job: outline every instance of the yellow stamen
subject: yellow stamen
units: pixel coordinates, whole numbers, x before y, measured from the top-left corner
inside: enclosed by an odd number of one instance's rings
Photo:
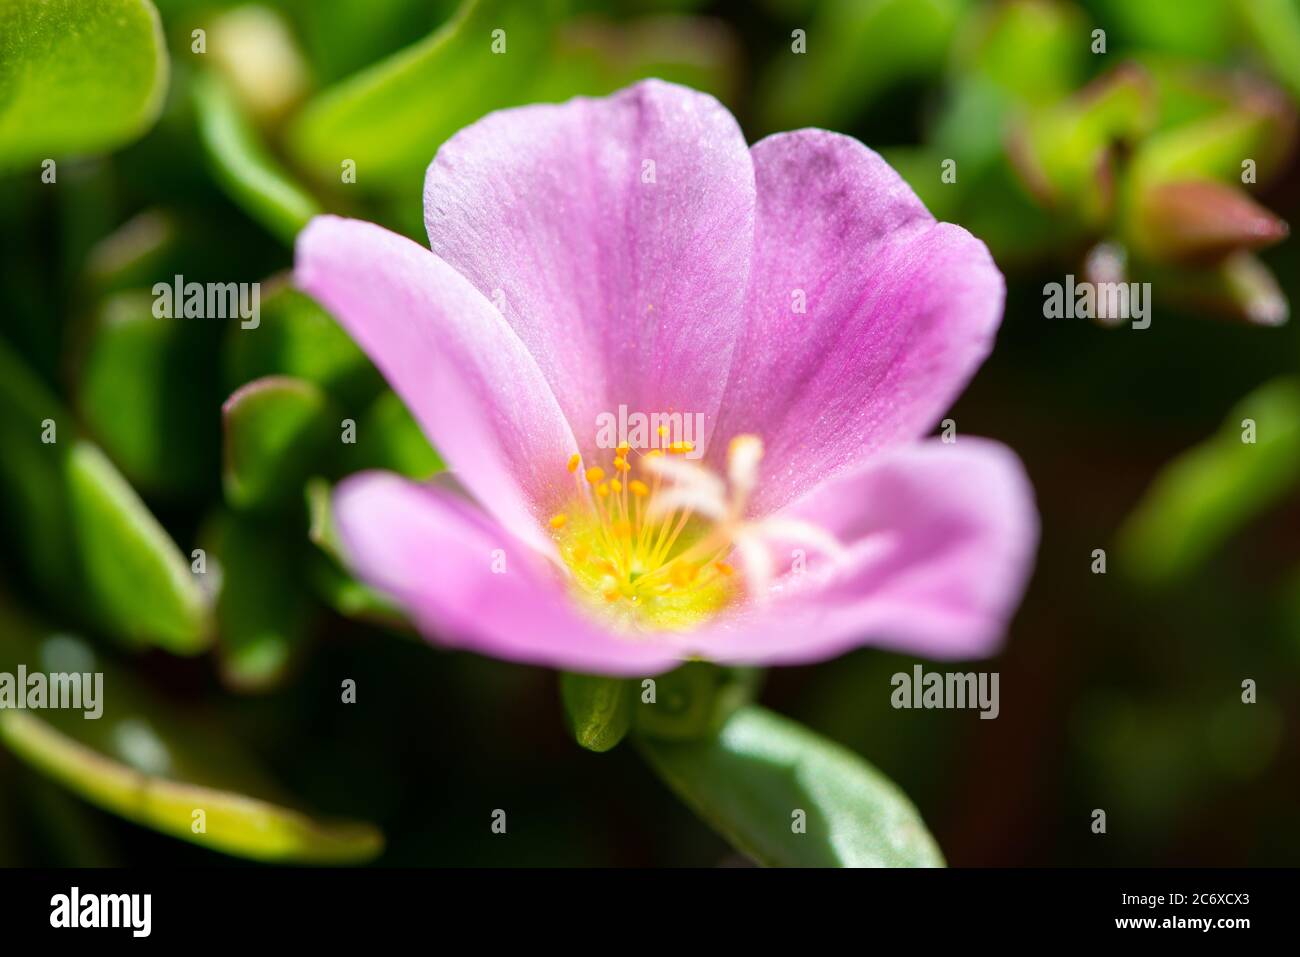
[[[645,451],[641,469],[654,474],[632,479],[634,451],[628,442],[621,442],[608,461],[588,467],[579,455],[572,455],[567,463],[577,482],[571,507],[552,515],[550,523],[560,554],[572,573],[572,588],[617,623],[637,631],[643,628],[678,630],[694,627],[731,601],[743,586],[741,578],[725,560],[733,551],[744,502],[755,481],[762,448],[756,437],[740,437],[731,445],[726,482],[714,480],[718,489],[731,489],[724,502],[714,502],[708,495],[721,495],[706,481],[699,491],[682,487],[694,470],[705,466],[682,463],[666,470],[653,460],[665,455],[685,455],[697,449],[692,441],[659,442],[661,447]],[[673,488],[677,508],[665,501],[654,507],[662,488]],[[691,502],[709,502],[697,515]],[[662,427],[659,436],[669,436],[669,427]]]

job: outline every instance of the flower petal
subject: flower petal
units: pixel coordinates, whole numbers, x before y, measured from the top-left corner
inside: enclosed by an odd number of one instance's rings
[[[615,637],[581,615],[567,593],[559,570],[468,501],[447,488],[414,483],[390,473],[365,472],[341,482],[334,497],[334,515],[345,556],[359,578],[394,599],[429,639],[503,659],[584,672],[620,675],[651,675],[676,665],[679,653],[664,642]]]
[[[702,413],[710,429],[724,385],[723,373],[739,332],[753,242],[754,174],[744,138],[732,115],[712,97],[659,81],[645,81],[604,99],[577,98],[561,105],[535,105],[493,113],[460,132],[440,148],[425,178],[425,218],[432,249],[498,304],[545,374],[586,455],[594,449],[598,414],[618,411]]]
[[[522,343],[489,302],[443,261],[416,243],[373,224],[324,215],[313,220],[297,239],[295,276],[298,285],[328,308],[377,366],[468,489],[513,532],[543,550],[551,545],[541,528],[550,506],[573,489],[565,465],[577,446],[554,397]]]
[[[960,227],[936,222],[910,188],[881,157],[852,138],[819,130],[804,130],[767,137],[751,149],[759,191],[755,251],[744,336],[735,353],[716,434],[757,433],[766,445],[765,476],[752,505],[758,515],[793,500],[824,478],[896,442],[923,436],[955,399],[990,350],[1003,311],[1004,283],[985,246]],[[722,447],[715,441],[710,458],[720,466]]]
[[[870,644],[937,658],[974,658],[995,652],[1028,580],[1039,533],[1032,490],[1016,455],[998,443],[963,436],[955,445],[932,441],[901,447],[825,483],[777,515],[812,523],[835,535],[848,549],[840,564],[809,552],[803,574],[793,572],[791,554],[780,555],[782,572],[770,602],[749,606],[682,640],[684,646],[713,660],[765,664],[798,663],[828,658],[856,646]]]

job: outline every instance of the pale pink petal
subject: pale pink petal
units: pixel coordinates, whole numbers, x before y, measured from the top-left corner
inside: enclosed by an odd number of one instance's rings
[[[733,117],[713,97],[659,81],[645,81],[602,100],[578,98],[561,105],[534,105],[494,113],[458,133],[440,149],[425,178],[425,217],[432,249],[498,304],[545,374],[586,455],[593,453],[597,416],[627,404],[629,411],[702,413],[711,429],[739,325],[753,247],[754,174],[744,139]]]
[[[849,549],[843,567],[809,551],[802,575],[793,573],[794,556],[789,552],[777,554],[783,574],[774,585],[777,591],[766,604],[750,604],[679,640],[683,649],[720,661],[771,664],[808,662],[832,657],[858,645],[873,645],[934,658],[975,658],[996,652],[1029,578],[1039,530],[1031,488],[1016,455],[1000,444],[962,436],[954,445],[934,440],[901,447],[825,483],[777,515],[815,523],[836,536]]]
[[[898,442],[915,439],[932,429],[988,354],[1003,311],[1004,283],[985,246],[960,227],[936,222],[902,179],[877,154],[850,137],[819,130],[805,130],[768,137],[752,147],[758,194],[755,252],[744,336],[734,355],[717,431],[720,437],[751,431],[766,444],[765,479],[752,502],[758,514],[797,498],[824,478]],[[725,444],[714,442],[711,456],[718,465]]]
[[[297,284],[326,307],[368,355],[414,415],[427,436],[478,500],[512,531],[542,550],[551,543],[541,530],[551,508],[574,488],[565,464],[577,446],[552,393],[522,343],[489,302],[449,266],[420,245],[373,224],[324,215],[313,220],[297,239],[295,277]]]
[[[648,676],[675,666],[678,651],[653,636],[643,638],[614,636],[583,615],[568,593],[560,571],[467,500],[446,488],[414,483],[389,473],[369,472],[352,476],[340,484],[334,497],[334,515],[346,560],[361,580],[393,599],[426,636],[440,643],[507,660],[590,673]]]

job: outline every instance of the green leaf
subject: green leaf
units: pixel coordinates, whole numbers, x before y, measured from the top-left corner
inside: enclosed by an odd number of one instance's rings
[[[1177,458],[1160,472],[1119,532],[1119,553],[1126,569],[1136,580],[1158,583],[1176,580],[1190,573],[1234,533],[1296,487],[1300,479],[1300,379],[1278,379],[1251,393],[1234,409],[1216,435]],[[1247,418],[1253,421],[1254,443],[1242,441]]]
[[[0,167],[10,167],[69,153],[78,154],[111,150],[145,133],[162,109],[168,78],[168,61],[158,13],[149,0],[3,0],[0,4]]]
[[[215,74],[205,73],[195,77],[193,87],[200,139],[223,188],[250,216],[289,244],[310,219],[322,211],[319,203],[276,162],[260,141],[252,123],[242,113],[237,101],[224,80]]]
[[[400,398],[390,390],[384,390],[358,420],[357,442],[344,448],[345,471],[352,472],[368,469],[380,469],[394,471],[414,480],[425,480],[444,470],[444,464]]]
[[[309,517],[309,538],[319,551],[308,564],[309,578],[318,595],[338,612],[346,617],[382,624],[405,632],[411,630],[403,614],[391,601],[368,586],[353,579],[344,569],[341,548],[333,523],[331,509],[332,487],[326,479],[313,478],[306,484],[306,495]]]
[[[975,8],[959,28],[960,40],[954,47],[955,73],[965,78],[979,77],[981,81],[991,84],[1019,105],[1037,107],[1050,106],[1076,89],[1088,70],[1088,24],[1086,16],[1074,4],[1023,2],[982,5]]]
[[[628,680],[565,672],[560,675],[560,689],[568,726],[578,744],[584,748],[598,753],[610,750],[620,742],[630,728],[635,690],[634,683]]]
[[[890,866],[943,866],[943,857],[912,803],[894,784],[854,753],[773,712],[751,704],[735,712],[716,738],[683,744],[640,738],[640,745],[652,768],[697,814],[737,848],[762,864],[773,866]],[[806,831],[798,832],[801,818]]]
[[[424,36],[438,25],[450,19],[460,4],[455,0],[370,0],[360,5],[355,0],[287,0],[286,6],[300,23],[300,31],[318,81],[332,82],[352,74],[409,44],[411,37]]]
[[[735,91],[739,54],[738,45],[723,23],[697,18],[662,16],[619,22],[589,16],[559,26],[545,65],[539,72],[529,99],[540,101],[561,101],[576,94],[605,95],[646,77],[654,77],[709,93],[726,102],[731,100]]]
[[[20,662],[30,670],[102,673],[99,700],[103,715],[88,721],[78,709],[0,710],[0,741],[27,764],[99,807],[142,826],[223,853],[266,862],[347,863],[366,861],[382,851],[383,837],[373,825],[357,822],[320,820],[298,809],[240,747],[219,732],[220,722],[189,713],[153,695],[83,641],[65,633],[50,634],[38,630],[0,602],[0,665],[12,672]],[[203,811],[204,829],[196,829],[196,811]]]
[[[1106,24],[1109,43],[1117,37],[1126,46],[1177,54],[1212,61],[1220,59],[1233,43],[1233,13],[1230,2],[1222,0],[1180,0],[1176,4],[1154,3],[1133,3],[1128,0],[1101,0],[1098,22]]]
[[[211,554],[218,563],[221,587],[216,610],[219,636],[217,648],[222,677],[229,687],[246,692],[262,692],[279,684],[286,676],[306,639],[314,605],[301,579],[307,543],[289,534],[268,534],[263,519],[223,513],[212,528]]]
[[[845,123],[887,89],[903,80],[931,76],[943,63],[966,4],[965,0],[831,0],[816,7],[816,16],[806,28],[807,53],[795,53],[792,47],[794,40],[787,34],[759,84],[760,128],[766,132],[812,126],[836,127]]]
[[[212,325],[193,321],[155,319],[148,293],[132,292],[106,297],[95,317],[77,390],[77,406],[87,427],[132,483],[145,490],[173,495],[203,488],[217,467],[218,421],[213,411],[218,389],[210,358],[217,330]]]
[[[1247,34],[1259,50],[1268,66],[1289,91],[1294,99],[1300,99],[1300,5],[1292,0],[1236,0],[1236,7],[1245,26]]]
[[[67,505],[65,476],[66,444],[76,426],[72,417],[49,390],[0,339],[0,477],[0,516],[32,578],[49,597],[69,593],[75,586],[76,546]],[[53,426],[54,443],[42,441],[47,423]],[[56,441],[61,430],[66,442]]]
[[[174,255],[179,245],[179,226],[173,213],[162,208],[149,208],[139,213],[107,234],[97,238],[85,256],[85,272],[97,293],[108,293],[149,286],[158,275],[164,274],[168,258]]]
[[[312,299],[293,287],[288,274],[280,274],[262,283],[259,322],[255,327],[230,329],[225,345],[224,380],[228,393],[255,379],[272,375],[283,375],[308,380],[347,404],[371,401],[383,388],[382,380],[367,358],[331,315]]]
[[[494,109],[520,102],[548,48],[554,3],[549,1],[523,5],[505,0],[468,0],[452,20],[423,40],[330,89],[308,103],[288,130],[287,146],[298,163],[318,182],[340,184],[342,161],[351,160],[357,165],[355,189],[418,197],[422,174],[439,146],[455,132]],[[504,31],[505,53],[493,53],[494,31]]]
[[[689,662],[674,670],[654,678],[654,701],[639,701],[635,709],[635,724],[639,734],[669,740],[689,740],[714,736],[735,710],[753,699],[762,680],[762,671],[753,668],[723,667],[705,662]]]
[[[250,383],[233,393],[223,407],[225,430],[225,459],[224,482],[226,497],[231,506],[241,509],[274,507],[295,499],[326,448],[334,426],[330,421],[328,397],[316,386],[303,380],[285,376],[269,376]]]
[[[90,599],[79,608],[107,632],[132,641],[155,644],[181,654],[197,653],[210,641],[209,601],[190,575],[189,566],[168,535],[127,482],[97,447],[75,437],[76,421],[19,360],[0,344],[0,437],[5,451],[0,462],[0,505],[23,545],[20,551],[35,579],[52,595],[69,594],[75,586],[88,588]],[[42,441],[48,420],[52,442]]]
[[[189,564],[163,528],[101,451],[87,441],[76,441],[67,458],[67,481],[70,511],[77,536],[83,569],[93,599],[114,633],[133,641],[155,644],[177,654],[195,654],[207,648],[212,636],[209,599],[191,573]]]

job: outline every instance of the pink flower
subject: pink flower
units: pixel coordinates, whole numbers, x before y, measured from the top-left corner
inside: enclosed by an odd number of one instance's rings
[[[807,662],[870,643],[934,657],[974,657],[995,651],[1027,580],[1038,535],[1031,488],[1014,453],[988,440],[923,440],[986,356],[1001,318],[1005,286],[984,245],[958,226],[937,222],[880,156],[849,137],[813,129],[774,135],[749,148],[731,114],[710,96],[649,80],[611,96],[495,112],[457,134],[440,149],[427,173],[423,207],[432,251],[367,222],[320,216],[299,235],[296,282],[333,312],[384,374],[452,468],[457,483],[415,484],[393,474],[362,473],[340,483],[333,506],[342,545],[357,576],[395,599],[431,639],[502,658],[594,673],[649,675],[689,658],[753,664]],[[626,419],[651,426],[610,439],[621,406]]]

